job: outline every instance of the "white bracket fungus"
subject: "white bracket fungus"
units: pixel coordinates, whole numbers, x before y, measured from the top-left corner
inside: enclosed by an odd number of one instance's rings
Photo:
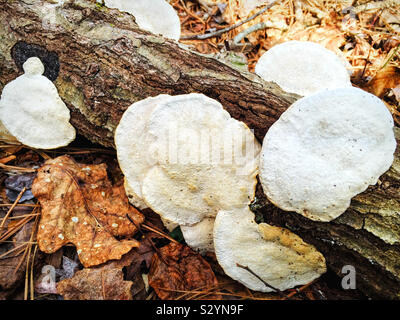
[[[213,217],[204,218],[204,219],[198,223],[191,226],[187,226],[183,225],[181,226],[181,230],[184,238],[187,244],[192,248],[203,254],[207,252],[214,252],[213,233],[215,218]]]
[[[258,61],[255,68],[255,72],[262,78],[267,81],[275,82],[285,91],[298,94],[302,96],[306,96],[322,90],[339,88],[351,86],[350,77],[348,72],[344,64],[338,56],[333,52],[316,43],[305,41],[289,41],[273,47],[263,54]]]
[[[10,134],[10,133],[5,127],[1,121],[0,122],[0,140],[4,141],[8,143],[14,143],[18,141],[14,136]]]
[[[189,95],[170,96],[162,95],[137,102],[126,110],[116,130],[115,141],[119,163],[130,189],[128,194],[133,195],[134,203],[151,208],[165,219],[183,225],[193,225],[207,217],[214,216],[219,210],[245,206],[251,202],[254,196],[258,169],[258,158],[260,147],[253,134],[245,124],[234,119],[225,111],[220,103],[201,94],[187,94]]]
[[[174,8],[165,0],[105,0],[105,5],[110,8],[115,8],[132,14],[135,18],[136,22],[141,29],[151,32],[155,34],[160,34],[167,38],[179,40],[181,32],[180,20]]]
[[[214,243],[217,260],[227,275],[253,290],[265,292],[275,291],[265,283],[281,291],[311,282],[327,271],[324,257],[312,246],[302,241],[302,239],[288,230],[263,223],[257,225],[254,220],[255,216],[249,208],[218,212],[214,226]],[[254,273],[264,281],[262,281],[250,272]],[[251,272],[243,268],[247,267]]]
[[[69,110],[59,96],[56,88],[52,82],[43,75],[44,67],[41,61],[36,57],[31,57],[24,63],[23,68],[25,73],[9,83],[3,89],[0,102],[0,118],[6,129],[19,141],[24,144],[34,148],[47,149],[51,149],[65,146],[75,139],[75,130],[69,122],[70,118],[70,114]]]
[[[393,118],[383,102],[375,96],[357,88],[342,88],[317,93],[299,100],[289,107],[271,127],[264,138],[260,160],[260,179],[265,193],[270,201],[283,210],[297,212],[312,220],[329,221],[336,218],[348,208],[352,197],[366,190],[368,186],[376,184],[379,176],[389,169],[393,161],[396,144],[393,129]]]

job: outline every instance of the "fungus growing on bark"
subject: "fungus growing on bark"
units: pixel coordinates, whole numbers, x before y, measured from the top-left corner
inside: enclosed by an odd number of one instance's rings
[[[316,43],[305,41],[288,41],[273,47],[263,54],[258,61],[254,71],[264,80],[274,82],[280,86],[284,91],[305,96],[324,90],[346,87],[351,87],[350,76],[344,64],[338,56],[333,52]]]
[[[134,104],[126,110],[116,130],[115,141],[119,163],[129,185],[136,195],[136,202],[140,199],[149,207],[166,219],[181,225],[193,225],[210,216],[215,216],[219,210],[245,206],[250,203],[254,196],[260,147],[253,134],[245,124],[234,119],[225,111],[220,103],[201,94],[188,94],[176,96],[161,96],[146,99]]]
[[[44,67],[40,60],[36,57],[31,57],[23,64],[24,74],[7,84],[3,89],[0,102],[0,118],[5,127],[17,140],[26,145],[34,148],[47,149],[53,149],[67,145],[75,139],[75,130],[69,122],[70,118],[70,114],[69,110],[61,99],[58,94],[57,89],[51,81],[42,75],[44,71]]]
[[[214,228],[214,243],[217,260],[227,275],[253,290],[265,292],[275,291],[273,287],[282,291],[300,285],[306,284],[317,278],[326,271],[325,259],[314,247],[306,243],[298,236],[286,229],[269,225],[264,223],[258,224],[254,221],[255,215],[247,208],[226,211],[220,211],[216,218]]]
[[[115,8],[132,14],[135,18],[136,22],[141,29],[149,31],[155,34],[160,34],[167,38],[170,38],[175,40],[179,40],[181,32],[180,20],[174,8],[165,0],[105,0],[105,5],[110,8]]]
[[[320,221],[331,221],[343,213],[350,205],[351,198],[364,191],[371,185],[376,184],[380,176],[389,169],[393,161],[396,144],[393,130],[394,122],[391,114],[382,101],[375,96],[357,88],[343,88],[322,92],[303,98],[294,103],[271,127],[264,138],[260,160],[260,179],[265,193],[270,201],[283,210],[296,212],[310,219]]]

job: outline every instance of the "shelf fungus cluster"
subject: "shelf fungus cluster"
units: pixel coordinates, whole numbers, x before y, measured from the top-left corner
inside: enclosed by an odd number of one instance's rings
[[[67,145],[75,139],[75,129],[69,122],[70,118],[70,114],[69,110],[59,96],[56,88],[52,82],[43,75],[44,71],[44,66],[38,57],[31,57],[23,64],[24,74],[7,84],[3,89],[0,102],[0,118],[1,122],[0,131],[1,137],[7,140],[16,140],[30,147],[42,149],[53,149]]]
[[[115,8],[133,15],[138,26],[142,29],[156,34],[160,34],[165,37],[175,40],[179,40],[181,33],[181,27],[178,15],[172,6],[166,0],[105,0],[104,2],[107,7],[111,8]]]
[[[132,105],[124,114],[116,130],[115,139],[119,163],[126,179],[127,192],[133,204],[139,208],[150,207],[164,219],[183,225],[193,225],[208,217],[214,217],[220,209],[227,209],[231,207],[243,207],[252,201],[257,180],[258,168],[258,157],[260,146],[253,134],[245,124],[234,119],[225,111],[220,103],[201,94],[190,94],[186,95],[174,96],[161,95],[143,100]]]
[[[244,124],[230,117],[220,103],[201,94],[189,94],[176,96],[161,95],[136,102],[126,110],[116,130],[115,141],[119,163],[125,177],[125,189],[134,206],[142,209],[148,207],[158,213],[170,228],[179,225],[188,245],[201,252],[214,251],[220,264],[228,275],[252,289],[262,291],[274,291],[269,287],[265,286],[264,281],[281,290],[312,281],[326,271],[324,257],[312,246],[303,242],[300,238],[287,230],[265,224],[257,225],[254,220],[254,215],[248,208],[254,197],[258,173],[260,146],[250,129]],[[237,264],[246,266],[251,272],[237,266]]]

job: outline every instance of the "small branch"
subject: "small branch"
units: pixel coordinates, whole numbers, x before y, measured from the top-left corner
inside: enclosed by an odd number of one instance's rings
[[[373,2],[369,2],[358,6],[354,9],[354,13],[357,14],[358,14],[364,11],[367,11],[379,9],[385,9],[398,6],[399,5],[399,1],[397,0],[384,0],[386,1]]]
[[[203,40],[219,36],[236,28],[254,19],[260,15],[264,13],[277,3],[277,1],[273,1],[273,2],[269,4],[257,13],[246,19],[226,28],[213,32],[205,34],[197,35],[182,36],[179,40]]]
[[[13,204],[10,208],[5,216],[2,220],[1,224],[0,225],[0,234],[1,234],[5,223],[11,213],[14,209],[15,207],[18,203],[27,189],[24,187],[19,194]]]
[[[164,237],[172,242],[176,243],[180,243],[177,241],[173,238],[159,230],[153,227],[149,226],[145,224],[140,225],[145,229],[146,229],[160,235]]]
[[[233,40],[233,44],[235,45],[239,45],[240,42],[247,36],[251,33],[264,29],[268,28],[272,28],[276,29],[285,30],[285,28],[282,28],[276,25],[269,21],[265,22],[263,22],[255,24],[248,28],[243,31],[236,36]]]
[[[153,249],[157,255],[158,255],[160,259],[165,265],[169,266],[169,265],[162,255],[158,248],[155,245],[150,237],[146,238],[148,239]],[[133,224],[143,237],[145,237],[145,235],[141,229],[141,228],[127,213],[126,215],[127,219]]]
[[[290,299],[290,297],[285,294],[280,290],[277,288],[276,288],[269,284],[265,281],[248,267],[240,264],[236,263],[237,267],[241,268],[247,271],[253,275],[261,281],[264,285],[278,293],[282,298]]]

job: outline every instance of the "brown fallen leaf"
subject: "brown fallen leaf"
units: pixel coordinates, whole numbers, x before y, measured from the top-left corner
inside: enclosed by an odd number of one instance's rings
[[[0,247],[0,252],[3,256],[0,260],[0,300],[5,299],[16,291],[23,282],[26,270],[26,261],[27,257],[22,252],[26,247],[27,243],[30,239],[34,223],[31,222],[24,225],[13,238],[11,243],[8,245],[3,243]],[[38,254],[35,258],[35,267],[38,265],[43,257]],[[2,246],[8,246],[4,251]],[[11,254],[4,255],[7,251]]]
[[[171,242],[169,245],[162,247],[159,251],[161,258],[158,254],[154,254],[151,265],[150,271],[148,277],[150,285],[161,299],[166,300],[176,299],[185,295],[185,299],[200,295],[194,292],[191,294],[184,294],[191,291],[202,292],[201,295],[206,299],[220,299],[221,297],[215,294],[207,294],[209,290],[217,288],[218,282],[216,277],[208,262],[203,259],[200,254],[196,253],[188,247],[180,244]]]
[[[65,300],[131,300],[132,296],[131,292],[132,282],[123,280],[123,271],[117,268],[110,268],[105,266],[100,268],[89,268],[78,271],[72,278],[60,281],[57,285],[57,292],[62,295]]]
[[[47,253],[52,253],[68,243],[72,243],[76,246],[80,261],[86,267],[98,265],[110,260],[118,259],[133,248],[138,246],[139,242],[133,239],[119,241],[114,237],[130,237],[136,233],[137,228],[144,220],[144,216],[129,204],[123,185],[113,186],[107,178],[106,164],[94,165],[77,164],[70,156],[61,156],[55,159],[48,160],[39,170],[36,178],[32,186],[32,192],[39,201],[42,207],[42,215],[39,226],[37,238],[40,250]],[[127,214],[136,224],[132,224],[127,218]]]
[[[395,88],[400,85],[400,68],[393,66],[389,66],[382,69],[377,73],[373,79],[371,79],[363,89],[364,89],[373,94],[381,98],[383,98],[388,91]]]

